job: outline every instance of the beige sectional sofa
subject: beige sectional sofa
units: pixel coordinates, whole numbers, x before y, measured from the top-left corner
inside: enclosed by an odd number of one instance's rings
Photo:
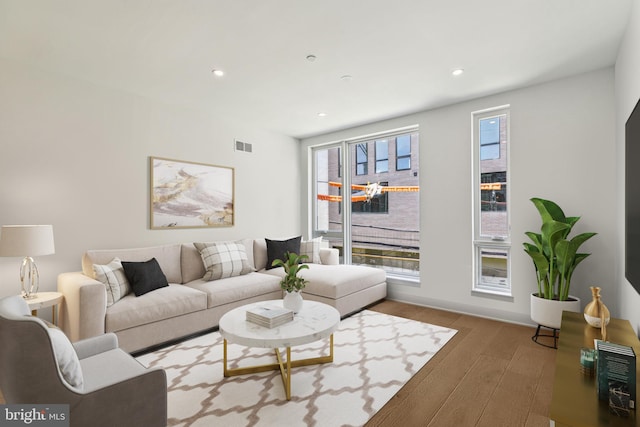
[[[113,331],[118,337],[120,347],[130,353],[216,327],[222,315],[231,309],[251,302],[283,298],[279,284],[283,268],[266,270],[267,246],[265,239],[245,239],[237,242],[244,246],[251,269],[247,274],[207,281],[202,279],[206,270],[200,253],[192,243],[176,244],[134,249],[90,250],[83,255],[81,272],[61,273],[58,278],[58,290],[65,295],[60,308],[59,323],[72,342]],[[325,247],[317,250],[315,262],[300,274],[309,281],[303,292],[303,298],[324,302],[337,308],[343,317],[386,297],[386,276],[383,270],[369,267],[338,264],[338,250]],[[95,279],[94,265],[102,266],[110,263],[116,258],[122,261],[143,262],[155,258],[169,284],[139,296],[129,293],[107,306],[107,285]]]

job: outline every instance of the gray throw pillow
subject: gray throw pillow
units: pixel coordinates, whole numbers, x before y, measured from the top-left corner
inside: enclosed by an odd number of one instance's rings
[[[56,328],[47,328],[52,344],[56,360],[61,374],[65,381],[72,386],[80,390],[83,390],[83,375],[78,357],[70,341],[62,331]]]

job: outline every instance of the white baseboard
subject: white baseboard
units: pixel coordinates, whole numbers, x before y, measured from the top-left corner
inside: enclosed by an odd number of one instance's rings
[[[532,322],[529,314],[524,314],[492,309],[480,306],[470,305],[424,297],[408,294],[403,292],[394,286],[389,286],[387,292],[387,299],[426,307],[459,313],[510,323],[533,327],[538,326]]]

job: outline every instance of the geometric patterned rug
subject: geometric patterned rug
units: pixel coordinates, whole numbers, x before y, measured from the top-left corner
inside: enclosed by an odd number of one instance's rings
[[[291,400],[287,402],[279,370],[274,371],[223,378],[223,340],[218,332],[210,333],[136,358],[147,367],[163,367],[167,373],[168,391],[168,426],[319,426],[362,426],[440,349],[456,334],[456,330],[365,310],[343,320],[334,335],[334,363],[293,368],[291,380]],[[229,368],[274,363],[276,358],[273,349],[250,348],[229,343],[228,348]],[[329,338],[302,346],[292,347],[292,360],[325,355],[329,353]]]

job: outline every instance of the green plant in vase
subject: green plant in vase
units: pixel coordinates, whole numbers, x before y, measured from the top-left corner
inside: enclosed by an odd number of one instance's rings
[[[541,233],[529,232],[525,233],[533,243],[523,242],[525,252],[532,258],[535,268],[538,290],[538,297],[548,299],[556,299],[560,301],[566,301],[569,297],[572,276],[577,266],[591,254],[578,253],[579,246],[598,233],[588,232],[569,238],[569,233],[581,217],[566,217],[561,208],[554,202],[539,198],[531,198],[542,219]]]
[[[293,252],[287,252],[285,255],[285,260],[277,259],[273,261],[272,266],[275,267],[284,267],[285,275],[281,280],[280,285],[282,289],[288,292],[301,291],[306,285],[307,281],[297,275],[301,270],[310,268],[307,264],[301,263],[309,258],[307,255],[299,255]]]
[[[288,251],[285,255],[285,260],[277,259],[272,262],[272,267],[283,267],[285,273],[280,282],[280,286],[285,292],[283,303],[283,307],[290,309],[295,313],[300,311],[303,304],[303,300],[300,292],[306,285],[307,281],[298,275],[301,270],[308,269],[309,265],[302,263],[309,257],[306,255],[300,255]]]

